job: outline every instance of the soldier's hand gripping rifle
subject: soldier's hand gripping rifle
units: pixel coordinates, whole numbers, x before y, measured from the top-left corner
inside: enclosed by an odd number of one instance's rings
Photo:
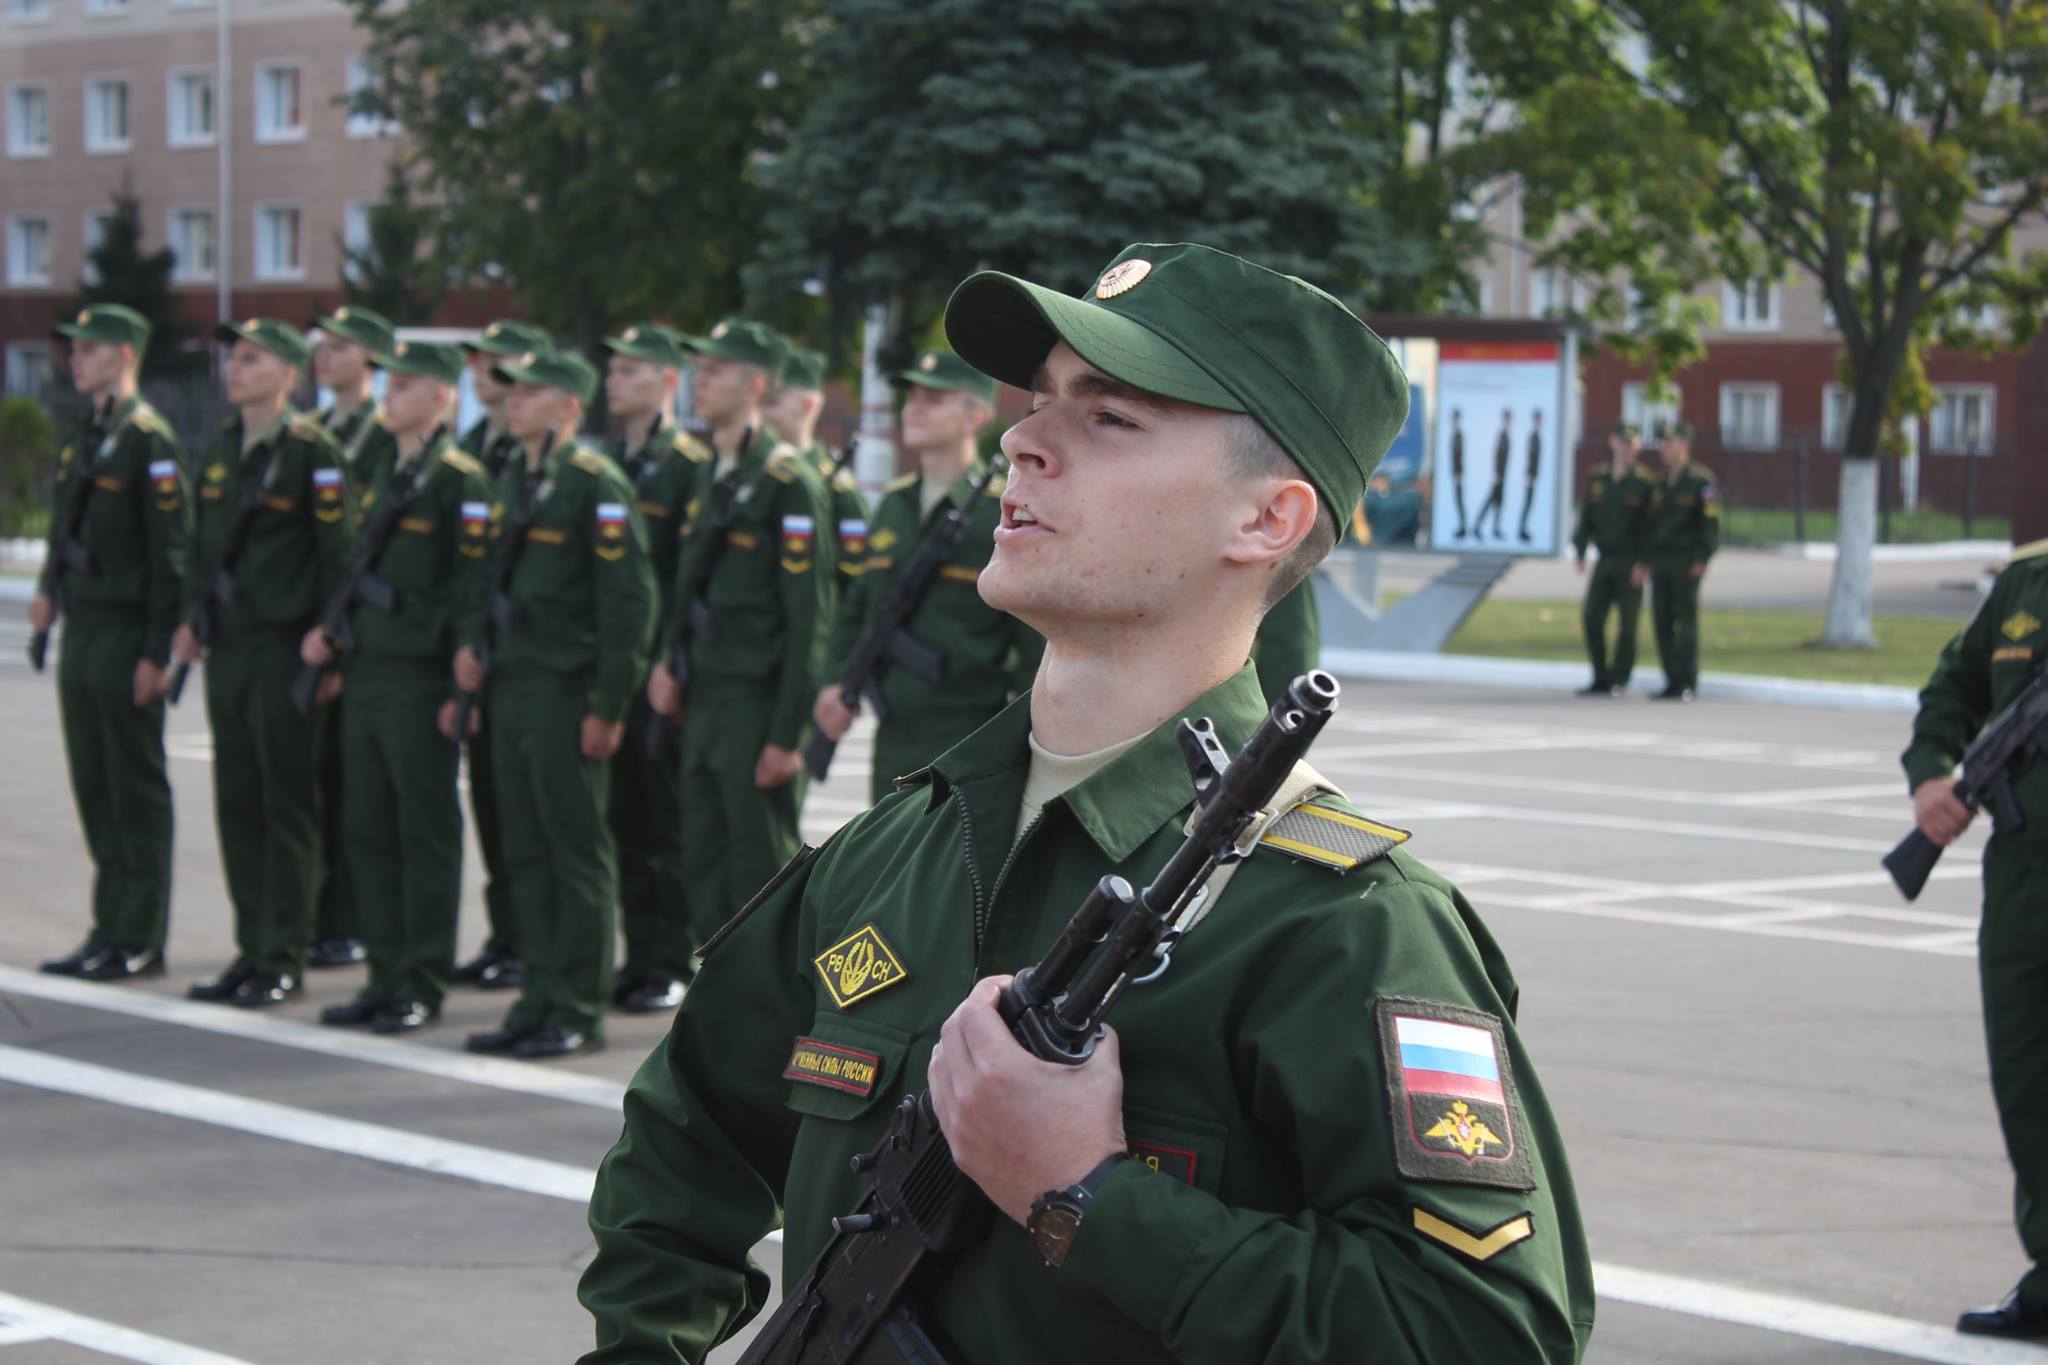
[[[1991,806],[1996,830],[2009,833],[2019,830],[2026,822],[2014,792],[2014,780],[2041,755],[2048,742],[2048,672],[2037,672],[2010,705],[1988,723],[1963,757],[1953,797],[1973,812],[1986,802]],[[1915,828],[1881,861],[1908,902],[1916,899],[1944,850]]]
[[[201,592],[188,623],[202,650],[211,646],[217,630],[219,612],[223,607],[235,605],[240,595],[234,572],[262,505],[262,498],[283,439],[281,434],[263,449],[260,466],[246,484],[219,554],[209,567]],[[174,667],[167,689],[168,701],[174,705],[179,701],[190,671],[190,663],[181,661]]]
[[[1016,975],[1001,997],[999,1010],[1020,1043],[1041,1059],[1078,1066],[1093,1054],[1105,1017],[1127,988],[1159,976],[1218,868],[1246,857],[1248,836],[1336,707],[1339,685],[1328,673],[1314,671],[1297,678],[1235,759],[1229,759],[1210,721],[1182,722],[1177,735],[1191,770],[1199,809],[1187,839],[1141,893],[1115,875],[1102,878],[1041,961]],[[902,1100],[879,1146],[853,1160],[872,1186],[856,1212],[833,1220],[834,1235],[742,1355],[742,1365],[944,1365],[944,1358],[920,1318],[915,1301],[945,1273],[948,1258],[983,1238],[994,1212],[980,1189],[958,1171],[925,1092]]]
[[[56,532],[51,545],[49,565],[42,588],[54,613],[61,612],[64,604],[65,579],[72,571],[91,577],[98,569],[97,560],[77,538],[82,526],[88,499],[94,485],[91,469],[96,460],[98,447],[104,439],[96,425],[89,430],[85,448],[94,453],[81,453],[75,464],[63,507],[55,524]],[[35,672],[44,670],[50,630],[46,627],[32,633],[27,649],[28,657]]]
[[[709,639],[716,633],[716,621],[706,595],[737,510],[746,458],[756,431],[750,426],[743,436],[736,455],[733,474],[725,482],[716,482],[699,526],[692,528],[691,536],[698,546],[695,558],[690,561],[690,572],[679,591],[668,630],[671,646],[664,661],[680,690],[688,681],[690,649],[697,639]],[[670,726],[664,717],[651,715],[645,738],[645,754],[650,759],[659,759],[666,743]]]
[[[944,677],[945,655],[914,638],[906,629],[929,588],[964,535],[977,504],[1006,466],[997,456],[970,487],[966,499],[949,510],[932,532],[921,541],[895,576],[877,618],[850,651],[841,681],[841,698],[847,709],[858,711],[864,702],[872,704],[879,721],[892,718],[881,688],[882,677],[893,664],[934,685]],[[803,750],[803,759],[813,778],[822,781],[827,776],[838,742],[817,729]]]
[[[337,654],[356,649],[353,615],[358,604],[389,615],[401,606],[398,590],[374,572],[426,467],[429,455],[446,428],[438,427],[427,438],[412,463],[395,471],[381,502],[365,524],[346,573],[317,619],[317,627]],[[310,714],[320,683],[335,664],[303,665],[290,690],[291,701],[302,716]]]
[[[523,622],[524,612],[509,597],[510,584],[537,513],[537,500],[531,487],[531,470],[522,470],[521,497],[511,519],[506,521],[493,563],[481,631],[472,651],[484,675],[492,668],[496,631],[517,629]],[[451,729],[457,747],[465,743],[478,697],[475,691],[457,689]],[[544,470],[556,440],[556,430],[548,429],[535,466]],[[520,458],[521,452],[514,450],[512,459]]]

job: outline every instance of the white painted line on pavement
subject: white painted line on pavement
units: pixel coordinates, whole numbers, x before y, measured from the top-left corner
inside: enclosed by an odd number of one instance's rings
[[[212,1033],[298,1049],[352,1061],[573,1103],[616,1112],[621,1108],[625,1086],[605,1079],[504,1059],[453,1052],[431,1046],[316,1025],[223,1006],[173,999],[132,987],[98,985],[0,965],[0,991]]]
[[[383,1163],[581,1203],[588,1203],[595,1176],[591,1170],[466,1143],[450,1141],[189,1085],[162,1080],[9,1045],[0,1045],[0,1081],[68,1094],[156,1114],[208,1124]]]
[[[237,1358],[180,1343],[8,1294],[0,1291],[0,1346],[52,1339],[85,1349],[145,1365],[249,1365]]]
[[[1773,807],[1802,801],[1795,813],[1884,821],[1896,826],[1911,819],[1910,803],[1900,783],[1884,783],[1883,792],[1898,799],[1885,809],[1805,800],[1812,792],[1769,792],[1758,794],[1717,794],[1555,778],[1547,775],[1536,779],[1514,779],[1515,785],[1531,785],[1546,793],[1628,801],[1648,801],[1715,808],[1757,809],[1758,815],[1783,815]],[[1499,791],[1506,781],[1501,775],[1439,768],[1418,771],[1410,767],[1349,761],[1340,753],[1333,756],[1317,755],[1320,768],[1343,786],[1355,775],[1390,778],[1423,786],[1473,786]],[[1837,792],[1872,790],[1867,787],[1816,789]],[[1370,754],[1377,758],[1385,751],[1374,749]],[[1475,748],[1472,752],[1497,752]]]
[[[1402,823],[1404,818],[1441,820],[1477,818],[1498,819],[1526,823],[1587,827],[1609,832],[1623,830],[1711,839],[1774,844],[1821,851],[1881,854],[1890,852],[1897,842],[1821,835],[1799,831],[1652,819],[1612,814],[1517,807],[1473,802],[1404,801],[1396,799],[1373,806],[1374,817]]]
[[[1594,1263],[1596,1293],[1609,1300],[1837,1344],[1940,1365],[2041,1365],[2045,1355],[2037,1345],[1963,1336],[1947,1328],[1881,1314],[1604,1263]]]

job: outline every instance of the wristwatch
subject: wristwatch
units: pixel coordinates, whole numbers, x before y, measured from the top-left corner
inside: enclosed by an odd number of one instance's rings
[[[1085,1214],[1096,1192],[1117,1166],[1129,1159],[1128,1152],[1117,1152],[1104,1159],[1077,1183],[1064,1189],[1048,1191],[1033,1202],[1026,1225],[1026,1230],[1047,1267],[1056,1270],[1062,1266]]]

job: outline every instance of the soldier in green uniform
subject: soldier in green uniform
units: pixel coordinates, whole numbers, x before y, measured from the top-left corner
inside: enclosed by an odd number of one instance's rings
[[[731,319],[693,341],[695,411],[709,425],[716,463],[685,531],[672,616],[664,627],[647,693],[654,709],[681,722],[684,879],[690,890],[690,952],[694,953],[796,851],[804,783],[801,757],[830,613],[829,562],[820,566],[820,528],[828,515],[825,489],[797,451],[766,430],[759,407],[782,362],[782,347],[768,328]],[[687,642],[687,677],[679,679],[668,660],[681,642],[676,620],[692,608],[684,596],[706,554],[715,556],[698,602],[710,629],[694,628]]]
[[[2048,913],[2048,764],[2034,763],[2014,783],[2023,826],[1995,829],[1986,848],[1979,967],[1992,1090],[2005,1143],[2016,1174],[2015,1214],[2021,1245],[2032,1266],[2002,1303],[1962,1313],[1957,1325],[1960,1332],[2018,1338],[2048,1338]],[[1972,820],[1972,812],[1954,797],[1955,768],[1983,725],[2006,708],[2048,659],[2048,539],[2017,550],[1970,624],[1945,648],[1922,695],[1910,745],[1902,757],[1920,831],[1938,845],[1951,844]]]
[[[489,933],[482,951],[455,969],[455,981],[488,989],[516,989],[523,977],[496,810],[489,715],[478,711],[474,722],[476,729],[467,749],[473,824],[484,869],[484,895]],[[503,360],[550,349],[551,343],[545,331],[522,322],[494,320],[477,338],[463,342],[472,388],[485,413],[460,439],[460,448],[481,463],[493,489],[520,446],[507,430],[504,406],[510,389],[492,376],[492,368]]]
[[[316,384],[332,394],[331,404],[315,416],[341,449],[351,488],[359,499],[395,456],[395,443],[378,410],[372,386],[378,359],[394,345],[394,330],[382,316],[369,309],[342,306],[314,320],[313,366]],[[364,960],[364,948],[355,931],[356,902],[342,821],[346,800],[342,789],[344,706],[331,709],[322,731],[320,765],[322,868],[313,935],[306,954],[308,968],[340,967]]]
[[[1031,388],[1034,411],[1002,440],[1013,466],[982,596],[1042,630],[1048,644],[1033,691],[785,873],[719,936],[668,1035],[627,1091],[624,1136],[600,1169],[590,1216],[599,1249],[580,1286],[598,1338],[585,1364],[696,1360],[766,1307],[767,1280],[747,1250],[781,1222],[785,1284],[804,1270],[866,1188],[848,1161],[876,1145],[900,1096],[927,1084],[957,1162],[1002,1215],[917,1301],[952,1360],[1010,1362],[1574,1362],[1586,1348],[1595,1306],[1590,1261],[1559,1131],[1513,1021],[1519,991],[1504,956],[1457,888],[1396,846],[1405,838],[1318,784],[1278,814],[1159,978],[1124,995],[1093,1058],[1076,1068],[1040,1063],[1014,1042],[992,1005],[1004,975],[1038,959],[1105,873],[1145,884],[1180,845],[1194,793],[1172,726],[1182,716],[1212,717],[1226,746],[1241,746],[1267,710],[1249,660],[1258,618],[1327,552],[1403,419],[1408,385],[1390,351],[1342,305],[1313,287],[1206,248],[1175,244],[1130,247],[1080,299],[985,271],[954,292],[945,327],[958,354],[1002,381]],[[1055,1199],[1071,1212],[1056,1224],[1035,1216]]]
[[[55,331],[69,342],[72,384],[92,404],[62,451],[54,496],[59,518],[76,506],[76,528],[53,524],[49,554],[29,611],[31,629],[47,633],[61,614],[65,626],[56,676],[60,718],[76,806],[94,868],[90,929],[78,950],[41,965],[44,972],[104,981],[163,974],[175,824],[163,742],[168,657],[189,550],[191,516],[181,450],[167,422],[138,395],[138,376],[151,328],[143,316],[121,305],[93,305]]]
[[[299,989],[321,867],[317,773],[320,733],[340,680],[330,676],[311,716],[301,716],[288,695],[300,667],[299,642],[342,575],[353,536],[356,507],[336,444],[319,424],[288,409],[288,396],[311,356],[303,334],[281,321],[260,318],[217,328],[217,338],[232,345],[225,370],[225,393],[239,413],[224,425],[199,462],[195,548],[183,591],[186,620],[173,639],[174,656],[189,665],[203,652],[190,617],[218,572],[234,525],[245,506],[253,510],[245,541],[232,568],[233,601],[218,606],[204,667],[207,711],[213,735],[216,820],[235,923],[237,956],[223,974],[190,987],[190,997],[256,1007],[278,1004]]]
[[[631,1014],[674,1009],[690,972],[689,890],[683,878],[679,762],[666,720],[653,714],[644,696],[645,677],[635,678],[624,743],[613,761],[610,824],[618,846],[620,917],[626,953],[614,992],[614,1003]],[[640,324],[609,340],[606,385],[609,410],[624,426],[611,456],[630,480],[650,537],[650,563],[659,591],[657,620],[666,620],[671,609],[684,516],[712,459],[710,449],[669,419],[687,357],[675,335],[654,324]],[[651,730],[662,735],[655,753],[648,750]]]
[[[405,342],[380,360],[389,375],[382,423],[393,439],[392,459],[374,470],[363,500],[368,508],[403,497],[390,538],[369,571],[396,593],[394,611],[359,605],[351,618],[357,644],[347,660],[339,715],[345,727],[343,835],[369,967],[367,986],[355,999],[323,1010],[323,1024],[371,1026],[383,1034],[416,1030],[437,1015],[453,969],[461,867],[461,816],[455,789],[460,750],[453,741],[450,673],[457,627],[480,609],[488,541],[490,490],[479,463],[456,448],[447,427],[464,361],[455,347]],[[302,640],[301,657],[308,665],[327,667],[337,662],[336,644],[316,626]]]
[[[1646,581],[1651,588],[1653,620],[1667,686],[1653,697],[1660,700],[1691,701],[1699,681],[1699,590],[1709,560],[1719,546],[1719,510],[1713,472],[1690,461],[1691,424],[1679,421],[1666,430],[1660,443],[1661,477],[1654,487],[1647,534],[1647,563],[1637,565],[1631,580],[1639,589]]]
[[[770,430],[794,447],[827,486],[830,504],[830,531],[820,530],[819,543],[831,548],[837,589],[846,594],[866,559],[870,509],[852,469],[840,461],[840,452],[832,451],[818,441],[816,431],[823,408],[826,359],[822,353],[790,343],[775,386],[764,401],[763,416]]]
[[[499,554],[511,552],[517,527],[527,527],[503,601],[485,603],[466,628],[465,641],[474,642],[490,618],[495,646],[488,678],[468,642],[455,659],[457,686],[474,693],[487,682],[498,812],[525,970],[520,997],[500,1028],[470,1035],[469,1050],[531,1059],[567,1055],[601,1047],[603,1016],[611,992],[618,879],[615,845],[606,818],[611,760],[621,744],[628,705],[644,672],[658,595],[648,563],[647,531],[631,485],[612,460],[581,443],[576,435],[598,377],[580,355],[533,355],[497,367],[497,378],[514,386],[507,405],[508,426],[524,452],[498,482],[494,512]]]
[[[972,508],[967,529],[905,627],[911,636],[943,658],[943,675],[933,682],[897,666],[884,673],[881,688],[889,714],[877,727],[870,783],[871,801],[881,802],[897,777],[918,771],[990,719],[1030,685],[1044,643],[1035,632],[982,600],[975,586],[992,552],[1002,484],[998,480]],[[841,682],[849,654],[878,619],[901,569],[948,511],[965,505],[971,486],[985,474],[977,439],[993,416],[994,382],[950,353],[932,351],[898,377],[908,387],[902,414],[902,442],[921,467],[888,485],[874,515],[867,556],[835,618],[813,718],[825,734],[841,739],[855,718],[842,697]]]
[[[1592,682],[1578,693],[1582,696],[1619,697],[1625,693],[1634,665],[1642,593],[1634,576],[1642,556],[1656,476],[1638,461],[1638,434],[1627,424],[1618,424],[1609,435],[1610,469],[1591,471],[1573,535],[1577,572],[1585,576],[1588,546],[1598,549],[1582,608],[1582,628],[1592,667]],[[1618,611],[1619,621],[1611,664],[1606,647],[1607,620]]]

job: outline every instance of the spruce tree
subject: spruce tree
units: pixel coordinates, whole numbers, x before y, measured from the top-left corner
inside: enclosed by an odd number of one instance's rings
[[[177,317],[172,286],[174,253],[167,248],[146,252],[142,239],[142,207],[126,180],[111,196],[111,211],[99,243],[88,254],[89,268],[82,279],[73,312],[98,303],[119,303],[135,310],[152,323],[151,339],[143,364],[144,373],[157,378],[202,370],[208,361],[205,351],[192,345],[193,331]]]

